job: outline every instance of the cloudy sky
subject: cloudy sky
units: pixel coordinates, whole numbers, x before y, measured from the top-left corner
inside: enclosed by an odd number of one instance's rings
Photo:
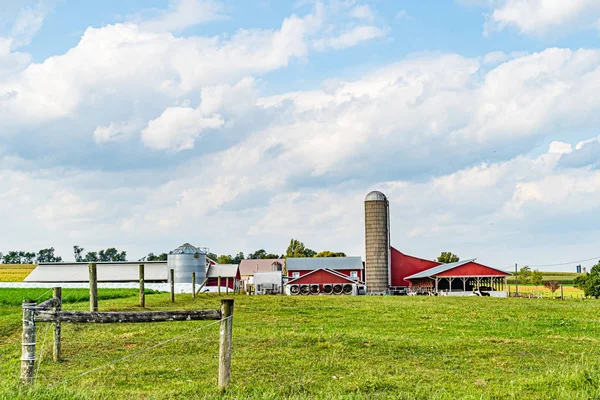
[[[112,246],[128,251],[130,259],[169,250],[186,241],[222,254],[260,249],[282,253],[293,236],[316,250],[343,251],[352,255],[364,255],[364,196],[372,189],[382,190],[390,199],[393,246],[406,253],[431,259],[445,249],[496,266],[552,264],[600,256],[600,1],[594,0],[321,0],[261,1],[207,0],[109,0],[92,2],[75,0],[0,0],[0,251],[54,247],[66,259],[72,259],[73,244],[95,250]],[[575,270],[572,265],[540,269]]]

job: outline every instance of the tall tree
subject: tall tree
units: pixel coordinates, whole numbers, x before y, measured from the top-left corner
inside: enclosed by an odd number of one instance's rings
[[[519,283],[523,284],[527,284],[531,281],[531,277],[532,273],[530,267],[526,266],[520,268],[518,274],[517,272],[517,276]]]
[[[266,258],[264,256],[267,254],[265,250],[263,249],[259,249],[261,250],[256,250],[255,252],[251,253],[248,255],[248,259],[262,259]]]
[[[35,262],[36,258],[36,254],[32,252],[23,252],[22,255],[22,262],[25,264],[32,264]]]
[[[234,256],[231,263],[234,264],[239,264],[245,259],[244,254],[243,252],[238,252],[235,257]]]
[[[52,247],[50,248],[40,250],[37,254],[37,262],[39,263],[43,263],[62,262],[62,257],[54,255],[55,249]]]
[[[3,263],[6,264],[21,264],[21,257],[18,251],[10,251],[4,255],[3,258]]]
[[[583,290],[586,296],[591,296],[595,298],[600,297],[600,260],[598,264],[594,265],[588,273],[578,276],[574,281],[574,286],[578,288]]]
[[[215,261],[219,264],[233,264],[233,259],[231,255],[220,255]]]
[[[116,248],[112,247],[110,248],[105,249],[107,250],[102,250],[98,252],[99,261],[104,262],[113,262],[126,261],[126,252],[124,251],[119,252]]]
[[[75,245],[74,247],[73,245],[74,257],[76,262],[80,262],[83,261],[83,255],[82,255],[85,249],[84,248],[77,245]]]
[[[322,251],[316,254],[314,257],[346,257],[346,254],[342,252],[334,252],[327,250],[326,251]]]
[[[437,262],[444,263],[452,263],[457,262],[460,260],[458,256],[451,252],[442,252],[440,256],[437,257]]]
[[[209,252],[207,255],[208,258],[216,262],[218,258],[218,255],[214,253]]]
[[[536,288],[543,283],[543,273],[537,269],[531,272],[530,280],[532,284],[536,286]]]
[[[88,262],[96,262],[100,261],[98,255],[98,253],[94,251],[91,251],[87,252],[83,260],[83,261]]]
[[[286,257],[314,257],[317,253],[313,250],[305,247],[304,243],[299,241],[295,239],[291,239],[288,247],[286,251]]]

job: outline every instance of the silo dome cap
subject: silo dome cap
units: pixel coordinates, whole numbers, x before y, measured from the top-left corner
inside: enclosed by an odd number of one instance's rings
[[[365,201],[386,201],[387,199],[385,195],[382,192],[378,191],[372,191],[366,196]]]
[[[206,254],[206,252],[202,249],[194,246],[188,243],[184,243],[184,244],[175,249],[170,252],[170,254]]]

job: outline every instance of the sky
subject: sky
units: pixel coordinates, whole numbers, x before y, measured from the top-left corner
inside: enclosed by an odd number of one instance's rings
[[[162,254],[187,241],[222,255],[259,250],[283,254],[291,238],[302,240],[307,247],[364,256],[364,196],[372,190],[384,191],[390,202],[392,246],[407,254],[432,259],[445,250],[499,268],[511,268],[516,263],[550,271],[574,271],[578,260],[600,259],[600,7],[598,0],[335,0],[249,1],[217,0],[106,0],[98,3],[73,0],[0,0],[0,250],[36,250],[52,246],[66,260],[72,260],[74,244],[92,251],[110,247],[126,250],[131,261],[152,252]]]

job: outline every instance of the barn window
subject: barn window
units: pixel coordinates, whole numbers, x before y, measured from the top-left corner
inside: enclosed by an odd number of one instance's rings
[[[292,272],[292,278],[298,278],[300,277],[300,273],[298,272]]]
[[[358,272],[356,271],[351,271],[350,273],[350,277],[353,278],[358,278]]]

